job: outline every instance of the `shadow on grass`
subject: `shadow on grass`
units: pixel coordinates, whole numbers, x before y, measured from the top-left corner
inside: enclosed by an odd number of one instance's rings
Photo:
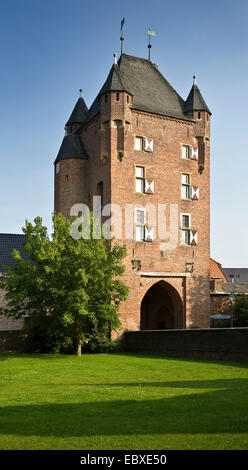
[[[116,356],[119,356],[142,359],[157,359],[176,362],[178,361],[188,363],[194,362],[195,363],[211,364],[215,364],[223,366],[227,366],[229,365],[237,367],[242,368],[248,369],[248,361],[236,361],[226,360],[202,358],[188,358],[173,356],[167,356],[160,353],[156,354],[156,353],[152,354],[146,353],[134,353],[128,352],[122,351],[124,352],[120,352],[112,353]]]
[[[248,397],[248,379],[234,379],[208,380],[200,380],[189,381],[185,380],[181,381],[175,381],[143,382],[123,382],[119,381],[114,383],[110,382],[98,383],[94,382],[90,383],[77,383],[79,382],[69,383],[70,382],[64,383],[59,382],[57,383],[52,383],[40,384],[41,389],[43,387],[50,389],[57,387],[74,387],[90,388],[94,387],[98,388],[105,387],[115,387],[122,388],[127,387],[136,388],[142,387],[143,389],[153,387],[157,388],[194,389],[215,389],[215,388],[230,392],[232,391],[235,392],[241,388],[246,391]]]
[[[235,434],[248,432],[248,412],[246,404],[246,399],[248,391],[248,379],[241,379],[233,381],[229,380],[200,382],[202,389],[211,387],[217,389],[211,392],[202,390],[201,392],[174,396],[170,396],[160,399],[144,399],[137,384],[127,384],[137,387],[130,399],[119,400],[70,403],[61,403],[9,406],[1,408],[0,419],[0,434],[9,434],[27,436],[50,436],[65,437],[101,435],[174,434],[211,434],[224,433]],[[190,382],[172,382],[176,388],[180,383],[184,388],[195,386],[195,381]],[[161,383],[170,387],[172,383]],[[144,383],[144,387],[152,385]],[[98,396],[104,396],[104,391]]]
[[[75,356],[70,355],[58,354],[42,354],[38,353],[36,354],[32,353],[28,354],[29,353],[0,352],[0,362],[5,360],[12,359],[39,359],[48,360],[53,359],[57,359],[57,360],[61,359],[65,360],[65,358],[70,358]]]

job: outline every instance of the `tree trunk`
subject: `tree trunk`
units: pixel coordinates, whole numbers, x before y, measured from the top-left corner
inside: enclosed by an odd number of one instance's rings
[[[81,342],[78,342],[77,347],[77,357],[80,357],[81,355]]]

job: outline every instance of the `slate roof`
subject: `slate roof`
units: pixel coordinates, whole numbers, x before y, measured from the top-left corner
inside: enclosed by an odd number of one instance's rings
[[[191,121],[193,120],[185,115],[185,102],[181,97],[159,71],[155,65],[148,60],[126,54],[122,54],[117,64],[112,67],[106,81],[95,100],[90,108],[85,122],[91,120],[99,111],[99,96],[108,91],[121,91],[125,90],[133,95],[133,103],[132,108],[143,111]]]
[[[25,236],[20,234],[0,234],[0,272],[4,272],[4,266],[8,266],[14,263],[14,261],[11,254],[14,249],[16,249],[20,252],[23,259],[28,260],[28,255],[24,253],[23,254],[22,248],[21,250],[23,244],[25,241]]]
[[[81,97],[80,97],[77,102],[73,110],[69,119],[66,124],[66,126],[70,124],[77,123],[81,123],[83,124],[86,119],[88,111],[88,108],[83,98]]]
[[[99,95],[109,91],[128,91],[130,92],[128,85],[125,83],[123,75],[118,64],[114,64],[111,69],[108,76],[106,81],[100,91]]]
[[[57,162],[62,160],[74,158],[81,159],[88,159],[88,156],[84,146],[81,138],[79,135],[69,134],[65,135],[56,159],[54,163],[58,163]]]
[[[229,282],[239,285],[248,285],[248,268],[223,268],[223,270]]]
[[[206,104],[203,98],[199,89],[196,84],[193,84],[187,99],[185,103],[184,110],[186,112],[194,110],[200,110],[198,111],[204,110],[208,111],[211,115],[211,113]]]

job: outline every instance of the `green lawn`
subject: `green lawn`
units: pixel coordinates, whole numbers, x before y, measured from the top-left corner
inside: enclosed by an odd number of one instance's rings
[[[129,354],[111,354],[87,355],[80,358],[60,355],[33,355],[1,354],[0,362],[0,449],[138,449],[142,450],[159,449],[248,449],[248,364],[197,360],[168,359],[160,357]]]

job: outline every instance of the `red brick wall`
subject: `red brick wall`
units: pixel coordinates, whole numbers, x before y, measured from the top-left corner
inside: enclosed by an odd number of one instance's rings
[[[229,296],[228,294],[224,295],[225,294],[221,295],[220,294],[216,295],[211,295],[211,314],[213,315],[224,314],[230,315],[230,303]]]
[[[81,130],[81,135],[90,158],[86,161],[74,160],[62,161],[60,175],[55,185],[55,208],[68,216],[70,207],[74,203],[92,200],[92,196],[97,193],[97,184],[102,180],[104,191],[104,204],[109,202],[120,205],[123,209],[123,220],[125,204],[145,205],[151,203],[155,205],[167,204],[167,228],[169,232],[169,204],[178,204],[178,223],[180,227],[180,213],[191,213],[191,228],[198,231],[198,246],[181,246],[179,233],[179,244],[175,250],[160,252],[160,241],[157,237],[152,243],[124,240],[127,250],[125,282],[130,286],[130,293],[127,301],[122,304],[120,311],[123,328],[138,329],[140,325],[140,305],[146,290],[161,278],[142,278],[139,271],[132,270],[131,260],[141,260],[141,272],[186,273],[186,263],[194,263],[194,271],[186,278],[162,278],[173,285],[184,302],[186,313],[186,327],[208,327],[210,310],[209,265],[210,246],[209,179],[210,172],[209,161],[209,136],[210,116],[205,112],[201,112],[201,119],[193,122],[155,115],[131,109],[132,97],[125,92],[119,93],[119,101],[116,100],[116,93],[112,92],[108,94],[106,103],[105,96],[100,97],[100,114],[91,122]],[[135,165],[145,166],[146,170],[146,177],[154,180],[155,190],[153,195],[135,193]],[[199,200],[187,201],[181,199],[181,174],[185,172],[191,174],[191,184],[199,187]],[[135,135],[151,138],[154,142],[154,153],[134,150],[134,139]],[[182,159],[182,144],[198,147],[200,152],[199,161]],[[69,173],[70,184],[65,182],[64,175]],[[185,279],[184,296],[182,292],[182,280]],[[196,112],[194,118],[198,117]]]

